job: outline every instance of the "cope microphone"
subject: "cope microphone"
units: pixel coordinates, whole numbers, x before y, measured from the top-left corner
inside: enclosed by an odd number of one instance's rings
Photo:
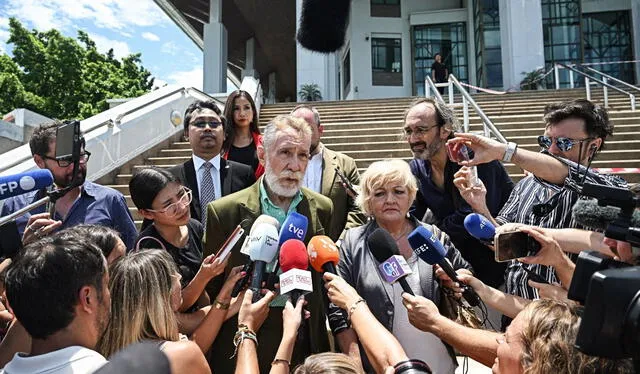
[[[303,0],[300,19],[300,26],[297,32],[297,41],[305,48],[314,51],[324,53],[331,53],[340,49],[344,45],[351,0]]]
[[[254,240],[255,229],[263,224],[268,224],[274,226],[277,230],[279,227],[279,222],[273,217],[263,214],[258,217],[254,222],[241,248],[241,253],[250,256],[251,251],[251,247],[259,244]],[[250,258],[243,267],[241,271],[246,273],[247,275],[237,281],[232,291],[231,296],[236,297],[247,284],[250,278],[249,274],[253,272],[254,267],[254,263]],[[253,246],[250,246],[252,242]]]
[[[423,226],[419,226],[408,235],[408,240],[412,249],[422,260],[432,265],[438,264],[442,268],[452,281],[459,283],[463,290],[462,294],[464,298],[470,305],[475,307],[480,304],[480,299],[476,292],[470,287],[460,282],[455,271],[446,257],[446,251],[443,245],[436,236],[429,230]]]
[[[333,241],[328,236],[318,235],[311,238],[307,247],[309,261],[313,269],[319,273],[328,272],[337,275],[336,265],[339,263],[339,250]],[[325,290],[323,290],[322,295],[330,327],[334,334],[338,333],[349,327],[348,319],[348,315],[346,311],[331,303]]]
[[[280,291],[283,295],[287,294],[290,295],[291,301],[295,304],[299,297],[305,294],[313,291],[311,272],[307,270],[309,265],[309,261],[304,243],[297,239],[289,239],[280,248],[279,260],[283,271],[280,275]]]
[[[488,245],[494,245],[495,227],[487,218],[477,213],[471,213],[465,217],[464,222],[464,226],[468,233],[475,238]]]
[[[0,200],[45,188],[53,184],[54,180],[52,173],[46,169],[39,169],[22,173],[0,177]]]
[[[250,288],[254,293],[253,301],[255,302],[261,298],[260,292],[265,273],[266,265],[272,261],[275,257],[278,249],[277,240],[278,235],[277,230],[273,225],[267,224],[260,224],[255,230],[253,237],[253,241],[250,245],[251,249],[250,255],[250,259],[254,262],[254,266]]]
[[[399,252],[395,241],[387,231],[381,228],[377,228],[367,237],[367,243],[373,255],[380,264],[378,269],[387,282],[393,283],[397,281],[399,282],[404,292],[414,295],[414,293],[404,277],[411,273],[409,270],[407,273],[408,266],[402,256],[396,256]]]

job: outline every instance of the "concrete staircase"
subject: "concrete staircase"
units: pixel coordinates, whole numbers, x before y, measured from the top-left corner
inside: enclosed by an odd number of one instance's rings
[[[354,158],[361,172],[373,161],[388,158],[412,159],[407,143],[400,138],[403,112],[413,98],[403,98],[325,102],[314,103],[320,113],[325,130],[322,140],[328,148],[342,152]],[[480,94],[473,97],[507,139],[518,143],[520,147],[538,151],[536,137],[543,133],[542,115],[544,105],[550,102],[584,97],[584,90],[568,90],[554,91],[541,91],[513,93],[500,96]],[[592,165],[597,168],[640,168],[640,111],[630,112],[628,97],[610,93],[609,98],[609,115],[615,126],[615,136],[607,141],[605,150],[601,152]],[[191,156],[189,144],[178,140],[171,143],[169,147],[163,147],[151,156],[140,157],[121,168],[111,186],[124,194],[135,220],[140,223],[141,219],[130,198],[128,184],[134,170],[147,165],[169,167],[185,161]],[[263,126],[276,115],[289,113],[296,103],[262,105],[259,124]],[[625,171],[616,172],[629,182],[640,182],[640,173]],[[523,178],[523,171],[512,164],[505,164],[514,181]],[[480,118],[470,109],[471,131],[482,131]],[[602,93],[598,90],[591,96],[594,101],[602,103]],[[456,108],[458,116],[462,119],[462,109]]]

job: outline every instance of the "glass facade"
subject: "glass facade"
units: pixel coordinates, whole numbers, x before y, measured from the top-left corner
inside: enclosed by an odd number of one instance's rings
[[[631,16],[629,11],[611,11],[613,12],[591,13],[586,13],[582,15],[582,24],[584,47],[584,62],[628,61],[633,60],[632,33]],[[634,63],[623,63],[621,64],[609,64],[592,66],[595,69],[630,83],[635,82]]]
[[[581,29],[581,0],[541,0],[544,48],[545,64],[546,69],[552,68],[554,63],[558,62],[567,64],[583,62],[583,56],[581,38],[582,34]],[[560,87],[569,87],[569,72],[565,69],[560,69]],[[549,88],[553,87],[553,73],[547,77],[547,84]]]
[[[499,0],[473,0],[474,12],[475,35],[476,63],[476,75],[477,85],[481,87],[502,89],[503,84],[502,71],[500,27]]]
[[[414,65],[414,81],[413,94],[421,96],[424,95],[424,84],[425,76],[431,75],[431,67],[434,61],[434,56],[439,52],[442,57],[442,61],[447,67],[449,72],[454,74],[461,81],[468,82],[468,64],[466,24],[461,22],[456,23],[414,26],[412,31],[413,45],[414,49],[413,53]]]

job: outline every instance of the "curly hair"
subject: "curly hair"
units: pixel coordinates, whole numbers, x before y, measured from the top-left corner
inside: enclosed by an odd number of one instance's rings
[[[547,299],[540,299],[531,303],[522,311],[525,322],[521,336],[523,348],[521,359],[524,374],[565,373],[589,374],[604,373],[632,373],[633,369],[630,360],[613,360],[585,355],[577,350],[574,345],[577,333],[581,320],[576,306]]]

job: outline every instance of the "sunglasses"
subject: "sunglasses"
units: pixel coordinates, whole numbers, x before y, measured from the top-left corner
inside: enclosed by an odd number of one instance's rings
[[[198,121],[200,122],[191,123],[191,126],[195,126],[193,127],[204,129],[208,125],[210,128],[215,129],[220,126],[222,126],[222,122],[214,121]]]
[[[589,141],[594,139],[592,137],[580,140],[573,139],[565,137],[550,137],[542,135],[537,138],[538,143],[542,148],[546,150],[550,148],[555,140],[557,146],[561,151],[566,152],[572,149],[574,145],[584,142]]]

